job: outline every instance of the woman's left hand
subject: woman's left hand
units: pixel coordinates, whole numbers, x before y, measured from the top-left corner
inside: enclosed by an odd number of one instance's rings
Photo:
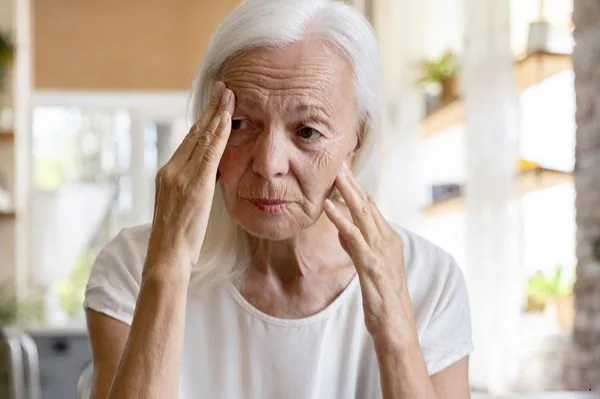
[[[346,215],[341,206],[328,199],[324,201],[326,213],[338,230],[341,244],[353,261],[359,277],[362,293],[366,327],[376,342],[380,339],[387,340],[410,339],[415,337],[414,317],[406,283],[404,263],[404,242],[385,219],[372,199],[360,185],[350,169],[345,164],[336,179],[335,185],[342,196],[350,212],[351,218]]]

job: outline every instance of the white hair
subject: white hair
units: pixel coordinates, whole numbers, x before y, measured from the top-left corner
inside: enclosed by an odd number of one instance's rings
[[[363,187],[374,197],[377,189],[378,179],[378,154],[382,117],[382,74],[379,50],[372,27],[362,14],[354,8],[341,2],[332,0],[245,0],[224,19],[212,37],[202,62],[199,67],[193,85],[191,103],[193,121],[197,120],[213,96],[213,87],[224,64],[235,55],[251,48],[266,46],[282,47],[311,38],[318,38],[326,40],[341,50],[348,60],[353,70],[355,94],[360,121],[364,127],[360,151],[352,167]],[[193,271],[192,284],[206,286],[240,276],[245,270],[248,264],[247,235],[228,213],[221,186],[216,188],[206,234],[198,263]]]

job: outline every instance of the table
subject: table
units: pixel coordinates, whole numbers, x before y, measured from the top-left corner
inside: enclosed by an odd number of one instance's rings
[[[600,399],[600,392],[546,392],[548,393],[532,394],[519,394],[504,396],[494,396],[482,394],[472,394],[472,399]]]

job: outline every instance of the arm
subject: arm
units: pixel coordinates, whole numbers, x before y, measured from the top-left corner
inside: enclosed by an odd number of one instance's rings
[[[113,378],[115,374],[124,348],[126,344],[130,329],[128,325],[122,322],[97,311],[87,309],[86,314],[87,322],[93,357],[93,376],[90,399],[99,399],[108,397]]]
[[[135,305],[130,328],[92,311],[88,312],[95,364],[94,398],[126,399],[131,398],[177,398],[179,394],[179,372],[185,327],[185,317],[188,288],[192,267],[197,262],[204,239],[215,188],[218,164],[228,139],[234,102],[233,93],[220,82],[215,86],[215,97],[201,118],[192,128],[172,157],[157,173],[156,182],[155,213]],[[94,285],[104,287],[109,283],[103,279]],[[118,270],[120,265],[108,262]],[[116,337],[116,344],[111,341]]]
[[[93,353],[94,369],[92,392],[92,399],[109,398],[128,398],[133,391],[145,398],[160,397],[175,397],[168,394],[177,391],[179,356],[182,347],[188,277],[176,275],[175,271],[184,268],[162,267],[165,272],[161,276],[156,271],[143,277],[131,328],[127,324],[96,311],[87,310],[87,319]],[[161,266],[157,265],[151,270],[161,270]]]
[[[390,342],[386,343],[382,342],[376,344],[377,355],[379,362],[381,385],[384,399],[470,399],[470,391],[468,373],[468,357],[465,357],[430,377],[419,345],[416,341],[412,343],[396,344]]]
[[[152,265],[151,271],[143,277],[139,295],[133,320],[118,368],[114,370],[114,363],[106,366],[106,372],[103,383],[104,387],[108,386],[110,369],[115,371],[109,398],[127,398],[132,397],[155,398],[178,397],[179,367],[183,340],[187,291],[189,276],[181,272],[185,268],[175,267],[166,261]]]
[[[401,324],[390,330],[374,335],[374,343],[379,364],[381,385],[384,399],[470,399],[470,390],[468,374],[468,355],[439,371],[430,377],[415,327],[415,317],[406,285],[401,285],[402,314],[406,315]]]
[[[456,360],[448,357],[438,364],[443,370],[430,377],[417,330],[417,325],[407,285],[404,263],[404,243],[377,208],[374,202],[360,186],[348,167],[344,166],[338,175],[335,184],[349,209],[350,217],[343,211],[343,205],[339,206],[329,199],[325,199],[325,209],[329,218],[338,230],[341,244],[353,261],[360,279],[366,327],[373,339],[379,365],[381,390],[384,399],[469,399],[468,358],[455,351]],[[453,318],[453,313],[444,311],[444,318],[437,315],[435,329],[441,334],[433,339],[437,342],[448,336],[454,324],[447,323],[448,317]],[[451,299],[450,309],[466,304],[459,298]],[[464,322],[465,312],[461,312],[451,323]],[[452,285],[454,292],[463,293],[458,284]],[[445,362],[454,362],[449,367]]]

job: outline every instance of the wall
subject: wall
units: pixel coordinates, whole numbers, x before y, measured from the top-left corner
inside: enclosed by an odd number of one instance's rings
[[[577,282],[575,288],[575,305],[576,311],[573,341],[565,369],[566,382],[570,389],[600,391],[600,189],[600,98],[600,77],[598,66],[600,62],[600,2],[596,0],[580,0],[574,2],[575,41],[576,45],[573,58],[575,77],[575,87],[577,108],[576,117],[577,126],[576,137],[576,171],[575,183],[576,191],[577,253]]]
[[[89,90],[185,90],[190,87],[195,69],[206,47],[211,34],[223,17],[238,4],[240,0],[126,0],[39,0],[34,3],[33,18],[35,72],[34,83],[36,89]]]

